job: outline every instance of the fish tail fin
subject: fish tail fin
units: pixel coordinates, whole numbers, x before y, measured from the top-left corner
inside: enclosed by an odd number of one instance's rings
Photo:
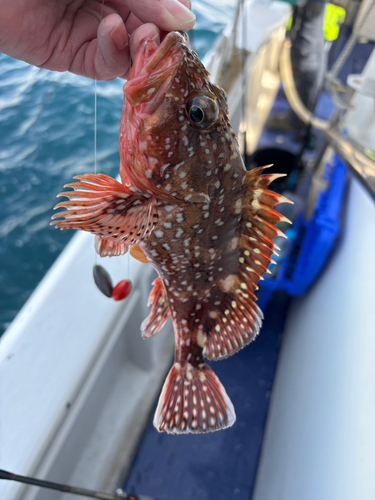
[[[196,367],[187,362],[183,364],[175,362],[168,375],[163,387],[153,421],[154,425],[159,432],[165,431],[169,433],[199,433],[216,431],[232,426],[236,419],[235,411],[233,405],[220,381],[209,366],[203,362]]]

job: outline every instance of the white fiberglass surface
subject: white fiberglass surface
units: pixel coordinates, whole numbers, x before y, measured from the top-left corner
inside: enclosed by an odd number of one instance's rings
[[[287,323],[274,387],[255,493],[254,500],[350,500],[354,499],[371,500],[375,497],[375,341],[375,261],[372,254],[375,244],[375,204],[361,185],[354,179],[349,194],[344,230],[334,257],[319,281],[306,296],[295,301]]]

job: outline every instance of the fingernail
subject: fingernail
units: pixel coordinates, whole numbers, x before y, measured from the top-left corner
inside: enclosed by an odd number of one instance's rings
[[[190,24],[195,21],[196,17],[185,5],[181,3],[177,0],[164,0],[164,4],[166,8],[169,12],[181,25]]]
[[[191,0],[179,0],[179,2],[189,9],[191,10]]]
[[[120,33],[120,37],[116,32],[120,28],[122,31],[121,27],[117,26],[110,32],[110,36],[118,49],[120,50],[124,50],[129,44],[129,40],[127,35],[125,31],[125,33]]]

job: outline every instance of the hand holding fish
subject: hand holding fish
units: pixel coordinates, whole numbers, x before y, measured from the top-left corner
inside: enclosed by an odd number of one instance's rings
[[[94,79],[103,80],[111,80],[117,77],[127,78],[131,62],[140,41],[146,37],[159,44],[164,31],[191,29],[195,22],[195,16],[190,10],[191,0],[52,0],[47,2],[43,0],[0,0],[0,51],[13,57],[27,62],[33,65],[55,71],[67,71]]]

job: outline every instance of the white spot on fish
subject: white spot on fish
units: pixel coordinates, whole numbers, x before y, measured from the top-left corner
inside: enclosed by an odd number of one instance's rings
[[[197,342],[200,347],[203,347],[207,339],[207,335],[201,330],[199,328],[197,336]]]
[[[220,284],[220,288],[226,293],[228,293],[235,285],[237,279],[236,275],[232,274],[233,275],[228,275],[225,279],[221,280]]]
[[[184,231],[182,228],[178,228],[175,235],[177,239],[178,238],[184,233]]]
[[[162,177],[165,171],[170,165],[170,163],[166,163],[168,164],[164,164],[160,169],[160,174]]]
[[[175,165],[174,170],[176,172],[177,172],[178,168],[182,166],[185,162],[186,161],[183,161]]]
[[[235,208],[235,213],[237,214],[241,213],[242,205],[242,199],[238,199],[237,201],[236,199]]]
[[[152,176],[152,170],[148,169],[145,171],[145,174],[147,178],[151,178]]]
[[[159,230],[155,231],[155,236],[158,238],[162,238],[164,234],[163,231]]]

